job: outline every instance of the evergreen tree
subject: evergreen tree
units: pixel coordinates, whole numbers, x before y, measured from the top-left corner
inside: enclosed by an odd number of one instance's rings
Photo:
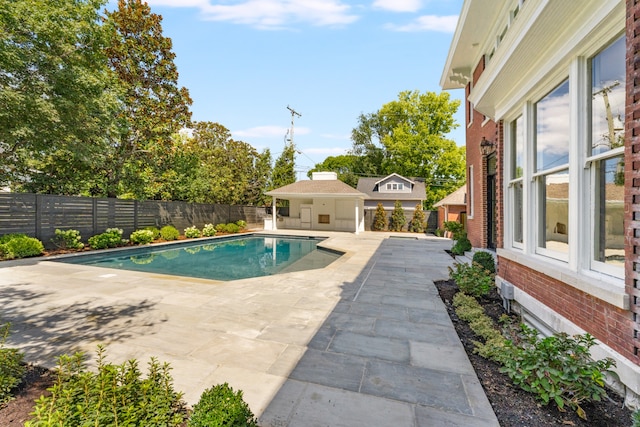
[[[422,204],[418,203],[415,208],[414,213],[412,219],[410,223],[410,231],[418,233],[421,233],[425,231],[426,224],[425,223],[426,217],[424,212],[422,208]]]
[[[383,203],[378,203],[375,214],[374,220],[373,227],[372,226],[373,231],[386,231],[388,222],[386,212],[382,204]]]
[[[389,226],[390,231],[402,231],[402,229],[406,223],[406,219],[402,205],[401,201],[395,201],[394,208],[391,215],[391,220]]]

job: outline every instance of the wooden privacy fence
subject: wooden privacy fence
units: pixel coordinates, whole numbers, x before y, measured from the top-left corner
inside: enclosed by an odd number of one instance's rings
[[[268,216],[265,207],[193,203],[170,201],[140,201],[109,198],[98,198],[19,193],[0,193],[0,235],[12,233],[23,233],[41,240],[46,246],[50,246],[51,239],[55,236],[55,229],[77,229],[85,242],[88,237],[104,232],[108,228],[116,227],[123,229],[123,235],[127,236],[135,230],[149,226],[173,225],[182,233],[184,228],[194,225],[200,229],[207,223],[215,224],[245,220],[250,228],[263,227],[263,219]]]

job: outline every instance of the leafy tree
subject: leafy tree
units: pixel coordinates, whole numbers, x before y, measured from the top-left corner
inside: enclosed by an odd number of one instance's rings
[[[114,127],[113,115],[117,106],[112,77],[109,72],[104,54],[105,32],[99,21],[99,8],[106,3],[102,0],[0,0],[0,124],[0,185],[11,185],[14,189],[51,193],[75,194],[87,191]]]
[[[356,173],[386,175],[394,172],[409,177],[421,177],[425,179],[427,202],[428,207],[461,185],[465,176],[465,154],[464,147],[457,147],[454,141],[446,139],[445,135],[457,126],[453,117],[459,106],[459,100],[450,101],[448,93],[436,94],[432,92],[405,91],[400,93],[397,100],[385,104],[377,112],[360,116],[358,125],[352,132],[352,154],[357,156]]]
[[[402,205],[401,201],[395,201],[393,210],[391,216],[391,221],[389,225],[390,231],[401,231],[406,223],[406,219]]]
[[[420,233],[425,231],[425,223],[426,219],[425,214],[422,208],[422,204],[418,203],[415,208],[413,216],[409,226],[409,231]]]
[[[296,182],[295,169],[295,146],[289,142],[285,146],[283,151],[279,157],[277,158],[272,172],[270,188],[274,189]]]
[[[387,225],[388,221],[387,219],[387,215],[382,203],[378,203],[375,214],[373,226],[372,227],[373,231],[383,231],[387,229]]]
[[[186,150],[190,155],[198,159],[191,175],[190,194],[187,200],[204,203],[245,204],[257,204],[262,202],[263,194],[269,178],[271,160],[269,151],[259,154],[250,144],[232,139],[230,131],[220,124],[211,122],[198,122],[194,124],[193,137],[186,144]]]
[[[152,13],[148,5],[140,0],[119,0],[117,10],[106,13],[104,25],[110,36],[107,52],[110,67],[116,75],[123,90],[120,99],[122,106],[119,116],[120,133],[114,144],[109,166],[105,171],[107,180],[105,192],[111,196],[127,193],[136,198],[162,198],[162,187],[155,179],[171,169],[172,164],[167,154],[171,152],[173,134],[190,123],[191,114],[189,110],[192,101],[186,88],[178,86],[178,74],[171,39],[163,36],[160,15]]]
[[[329,171],[337,173],[338,179],[355,188],[357,187],[358,177],[355,172],[357,157],[353,155],[340,155],[338,156],[329,156],[321,163],[314,165],[316,166],[307,173],[308,177],[311,177],[313,172],[318,172]]]

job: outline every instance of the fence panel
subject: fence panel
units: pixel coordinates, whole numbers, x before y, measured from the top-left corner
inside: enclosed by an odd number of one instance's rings
[[[77,229],[85,241],[89,237],[103,232],[108,228],[121,228],[125,237],[135,230],[150,226],[160,227],[169,224],[175,226],[181,233],[187,227],[194,225],[200,229],[207,223],[215,224],[233,222],[244,219],[251,228],[261,227],[266,216],[266,208],[253,206],[235,206],[166,201],[137,201],[106,198],[96,198],[20,193],[0,193],[0,235],[12,233],[23,233],[40,239],[47,248],[52,246],[51,240],[55,235],[55,229]]]

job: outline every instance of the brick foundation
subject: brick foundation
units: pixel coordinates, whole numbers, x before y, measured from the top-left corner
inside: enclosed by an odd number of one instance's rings
[[[629,343],[629,312],[614,306],[591,295],[550,277],[538,271],[528,268],[503,257],[498,257],[498,275],[514,285],[562,316],[588,332],[601,342],[607,345],[625,357],[632,360],[636,357]]]

